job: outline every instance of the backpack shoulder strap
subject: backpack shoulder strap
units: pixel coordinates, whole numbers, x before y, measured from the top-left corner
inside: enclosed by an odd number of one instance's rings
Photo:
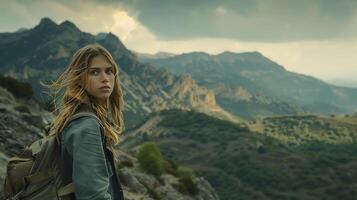
[[[86,116],[91,117],[96,119],[100,125],[101,129],[102,132],[104,128],[104,127],[101,121],[93,112],[85,111],[81,111],[79,112],[78,112],[71,116],[66,125],[67,126],[74,120],[79,118],[84,117]],[[60,139],[58,138],[58,134],[54,134],[56,138],[56,141],[59,146],[60,143]],[[51,135],[53,134],[48,134]]]
[[[94,113],[85,111],[80,111],[82,112],[79,112],[73,115],[69,120],[68,124],[72,121],[79,118],[84,117],[86,116],[95,118],[99,123],[101,126],[102,128],[103,126],[103,125],[101,121]]]

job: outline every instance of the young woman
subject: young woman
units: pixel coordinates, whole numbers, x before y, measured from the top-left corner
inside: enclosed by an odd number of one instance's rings
[[[123,97],[121,88],[119,84],[119,72],[118,67],[110,53],[103,47],[97,44],[90,44],[81,48],[74,54],[70,64],[63,74],[53,83],[47,86],[57,89],[57,93],[61,90],[65,91],[59,108],[54,111],[58,113],[52,123],[51,132],[56,133],[57,138],[61,143],[61,162],[60,166],[61,170],[63,185],[71,183],[74,189],[74,197],[78,200],[115,200],[124,199],[120,183],[115,168],[116,155],[114,146],[120,142],[119,135],[124,131],[123,114]],[[83,111],[93,113],[95,116],[83,116],[69,121],[75,114]]]

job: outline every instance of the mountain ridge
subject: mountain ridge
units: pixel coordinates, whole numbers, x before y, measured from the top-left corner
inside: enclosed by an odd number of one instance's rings
[[[353,99],[357,98],[357,88],[349,88],[332,85],[311,76],[288,71],[282,66],[266,57],[259,52],[255,51],[251,52],[237,53],[227,51],[215,55],[199,52],[187,53],[168,58],[158,59],[147,59],[142,62],[154,65],[158,68],[166,68],[177,74],[185,73],[190,75],[200,84],[211,89],[217,94],[223,89],[227,93],[217,96],[217,102],[221,105],[226,104],[225,110],[229,107],[238,107],[234,113],[239,115],[238,110],[242,108],[241,101],[236,100],[237,96],[233,95],[235,88],[242,88],[250,96],[255,96],[259,93],[271,99],[276,103],[280,102],[290,104],[292,109],[284,111],[285,114],[294,113],[294,107],[296,107],[298,112],[305,110],[306,112],[330,114],[331,113],[350,113],[356,111],[357,104]],[[268,105],[257,102],[250,102],[266,108],[256,112],[263,114],[275,109]],[[257,115],[247,116],[254,119]]]

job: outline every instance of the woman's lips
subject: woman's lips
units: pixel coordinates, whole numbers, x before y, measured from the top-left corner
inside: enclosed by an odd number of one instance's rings
[[[102,87],[98,89],[102,90],[104,92],[109,92],[110,91],[110,87]]]

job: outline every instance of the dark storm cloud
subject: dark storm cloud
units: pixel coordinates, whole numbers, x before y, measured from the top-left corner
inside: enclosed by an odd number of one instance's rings
[[[183,40],[208,37],[227,38],[237,40],[255,42],[278,42],[312,40],[319,40],[355,38],[357,34],[357,0],[80,0],[76,1],[67,0],[52,1],[76,13],[81,13],[83,9],[89,9],[84,5],[93,4],[102,5],[126,10],[152,32],[160,40]],[[48,1],[32,0],[20,0],[14,1],[6,0],[0,2],[0,6],[11,3],[16,11],[16,4],[22,5],[27,8],[18,11],[23,15],[14,14],[12,9],[0,9],[3,29],[13,30],[15,25],[27,24],[34,24],[44,11],[33,8],[32,4]],[[47,15],[56,19],[63,18],[62,13],[52,13]]]
[[[236,39],[246,41],[268,42],[283,41],[315,40],[354,36],[357,32],[356,25],[356,13],[357,1],[353,0],[226,0],[222,1],[212,0],[126,0],[120,2],[129,9],[138,13],[138,20],[147,27],[160,39],[172,40],[209,37],[218,37]],[[107,3],[115,3],[115,1],[107,1]]]

